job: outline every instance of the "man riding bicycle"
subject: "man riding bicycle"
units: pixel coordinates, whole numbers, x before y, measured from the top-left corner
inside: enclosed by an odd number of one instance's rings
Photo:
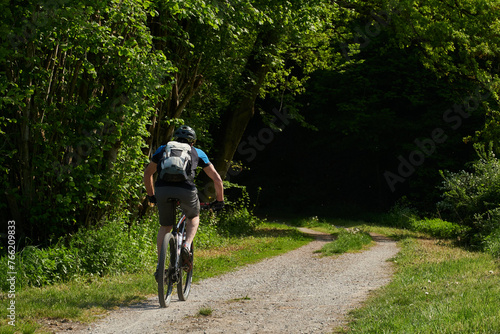
[[[157,236],[157,252],[159,253],[164,236],[171,231],[175,221],[174,212],[176,203],[170,199],[178,199],[181,207],[187,218],[186,229],[186,239],[182,246],[181,253],[183,263],[192,268],[190,247],[198,229],[199,223],[200,204],[196,187],[194,183],[195,171],[198,166],[202,167],[203,171],[213,180],[216,192],[216,201],[212,203],[212,207],[217,210],[222,209],[224,205],[224,192],[222,179],[205,153],[200,149],[193,147],[196,140],[196,133],[191,127],[183,125],[174,132],[173,141],[179,143],[190,144],[190,162],[187,173],[187,179],[184,181],[166,181],[158,177],[153,187],[153,177],[156,172],[160,173],[160,162],[167,149],[167,145],[163,145],[158,148],[153,155],[151,161],[146,168],[144,172],[144,181],[149,201],[157,205],[159,214],[160,226]],[[155,271],[155,279],[157,274]]]

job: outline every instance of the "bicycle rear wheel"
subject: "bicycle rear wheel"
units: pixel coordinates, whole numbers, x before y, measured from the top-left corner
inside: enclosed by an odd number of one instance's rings
[[[182,266],[181,271],[179,277],[179,281],[177,284],[177,289],[179,300],[184,301],[186,301],[189,295],[190,291],[191,284],[192,282],[193,268],[192,266],[190,271],[187,266]],[[194,252],[193,243],[191,245],[191,263],[193,263],[194,256]]]
[[[158,268],[158,294],[159,302],[161,307],[167,307],[171,301],[173,289],[172,272],[174,268],[173,262],[176,260],[172,256],[172,254],[175,254],[175,239],[171,233],[167,233],[165,236],[160,250]]]

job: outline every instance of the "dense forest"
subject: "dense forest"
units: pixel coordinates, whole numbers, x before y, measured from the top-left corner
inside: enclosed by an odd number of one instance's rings
[[[135,221],[148,211],[141,175],[154,150],[169,139],[177,125],[188,124],[198,132],[198,146],[206,151],[229,188],[228,196],[239,197],[241,186],[245,186],[260,213],[272,215],[281,213],[342,215],[361,211],[384,211],[404,202],[418,210],[490,232],[498,228],[500,217],[500,167],[495,157],[500,139],[499,77],[500,67],[500,0],[341,1],[209,0],[68,0],[12,1],[0,2],[0,129],[1,221],[16,220],[17,236],[39,243],[117,218]],[[211,185],[201,176],[199,187],[202,198],[211,200]]]

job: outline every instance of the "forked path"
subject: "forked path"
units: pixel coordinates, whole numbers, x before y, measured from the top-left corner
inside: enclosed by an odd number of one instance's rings
[[[221,276],[204,280],[193,285],[188,301],[179,303],[175,296],[169,307],[165,309],[159,308],[157,298],[152,298],[142,303],[113,312],[109,316],[78,333],[252,333],[331,333],[335,327],[345,325],[346,314],[367,298],[369,292],[386,284],[390,281],[393,272],[392,263],[387,260],[397,255],[398,249],[394,241],[380,236],[373,236],[377,244],[363,252],[346,254],[336,257],[320,257],[314,252],[331,240],[325,235],[310,230],[302,229],[307,233],[313,233],[317,236],[316,240],[298,249]],[[212,314],[208,316],[199,316],[198,312],[203,308],[211,310]]]

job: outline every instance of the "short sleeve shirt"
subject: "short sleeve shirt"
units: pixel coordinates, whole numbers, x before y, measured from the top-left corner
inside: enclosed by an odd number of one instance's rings
[[[210,165],[211,163],[208,157],[205,152],[198,148],[192,147],[191,150],[191,174],[190,180],[183,182],[167,182],[157,178],[157,180],[154,187],[171,186],[175,186],[187,188],[195,188],[194,179],[195,171],[198,166],[204,168]],[[158,164],[158,173],[160,167],[159,162],[163,155],[166,145],[161,145],[155,152],[152,157],[151,161]]]

